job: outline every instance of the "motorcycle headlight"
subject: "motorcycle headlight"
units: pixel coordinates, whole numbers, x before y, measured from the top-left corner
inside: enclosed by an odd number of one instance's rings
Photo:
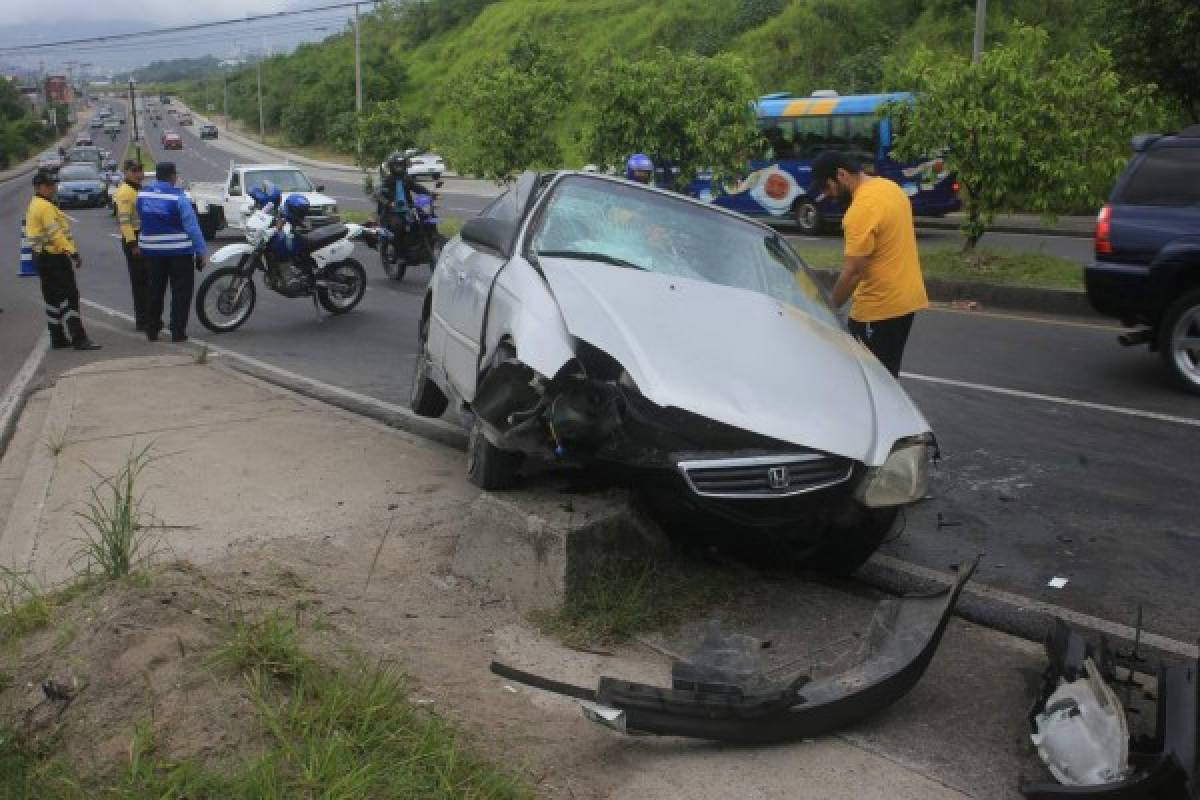
[[[890,507],[912,503],[924,497],[928,489],[931,440],[927,435],[899,440],[882,466],[870,468],[859,486],[857,494],[859,501],[869,507]]]

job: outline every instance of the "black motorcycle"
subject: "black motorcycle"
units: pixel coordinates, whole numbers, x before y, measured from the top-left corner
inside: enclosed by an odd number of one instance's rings
[[[398,281],[404,278],[409,265],[428,264],[431,271],[435,265],[447,240],[438,230],[440,222],[436,208],[437,194],[414,194],[412,207],[407,213],[408,234],[396,231],[400,221],[392,214],[391,225],[381,225],[380,230],[379,253],[384,272],[390,279]],[[434,188],[442,188],[443,182],[437,181]]]

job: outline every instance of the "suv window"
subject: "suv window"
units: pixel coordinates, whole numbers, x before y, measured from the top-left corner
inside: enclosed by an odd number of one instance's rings
[[[1186,206],[1200,203],[1200,148],[1168,147],[1159,147],[1148,152],[1137,162],[1133,172],[1125,182],[1116,201],[1123,204],[1155,206]]]

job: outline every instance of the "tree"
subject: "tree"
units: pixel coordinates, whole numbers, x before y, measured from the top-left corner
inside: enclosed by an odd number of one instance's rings
[[[371,105],[361,114],[347,114],[338,116],[330,126],[336,147],[346,152],[356,152],[360,141],[362,146],[361,153],[358,157],[359,165],[364,170],[380,164],[387,155],[394,151],[402,151],[410,148],[423,149],[428,146],[429,119],[424,115],[404,110],[399,100],[386,100]]]
[[[1152,82],[1180,102],[1194,122],[1200,121],[1200,4],[1194,0],[1100,0],[1096,10],[1096,23],[1101,41],[1114,55],[1118,69],[1134,80]]]
[[[703,169],[713,169],[718,175],[741,171],[759,138],[751,105],[756,90],[743,60],[727,54],[710,57],[674,53],[661,47],[647,59],[633,60],[610,56],[593,72],[585,93],[590,101],[583,120],[585,149],[590,159],[602,165],[621,165],[631,154],[640,152],[678,167],[682,181],[688,181]]]
[[[919,48],[907,66],[901,69],[900,82],[918,93],[914,104],[892,104],[882,112],[891,115],[898,133],[893,154],[903,161],[918,161],[942,155],[962,188],[966,218],[962,227],[967,251],[975,246],[997,213],[1027,211],[1049,215],[1099,206],[1127,160],[1129,137],[1153,114],[1152,87],[1123,87],[1108,52],[1096,47],[1080,55],[1048,56],[1046,31],[1024,26],[1013,31],[1005,44],[988,49],[979,65],[972,65],[966,59]]]
[[[521,34],[508,53],[479,69],[453,88],[446,100],[455,125],[442,129],[438,137],[440,146],[459,172],[500,180],[508,180],[524,169],[540,166],[554,167],[559,165],[561,154],[552,128],[565,108],[568,95],[563,55],[559,51],[526,31]]]

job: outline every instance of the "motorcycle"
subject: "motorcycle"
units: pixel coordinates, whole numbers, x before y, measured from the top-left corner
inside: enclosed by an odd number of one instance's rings
[[[196,315],[204,326],[214,333],[235,331],[250,317],[256,302],[255,272],[262,271],[265,287],[288,298],[311,297],[318,314],[320,306],[331,314],[343,314],[355,309],[366,292],[367,278],[363,265],[351,257],[355,241],[361,240],[374,249],[378,243],[377,230],[356,224],[334,224],[294,234],[299,247],[292,256],[281,255],[274,243],[288,232],[271,203],[253,212],[245,224],[246,242],[224,246],[211,257],[217,266],[201,283],[196,296]]]
[[[407,235],[402,237],[387,226],[380,226],[379,255],[384,272],[390,279],[398,281],[404,278],[409,265],[427,263],[432,271],[447,240],[437,229],[440,222],[436,209],[437,194],[413,194],[413,204],[407,215],[409,229]],[[443,182],[437,181],[434,188],[442,188]],[[404,246],[399,245],[403,237]]]

